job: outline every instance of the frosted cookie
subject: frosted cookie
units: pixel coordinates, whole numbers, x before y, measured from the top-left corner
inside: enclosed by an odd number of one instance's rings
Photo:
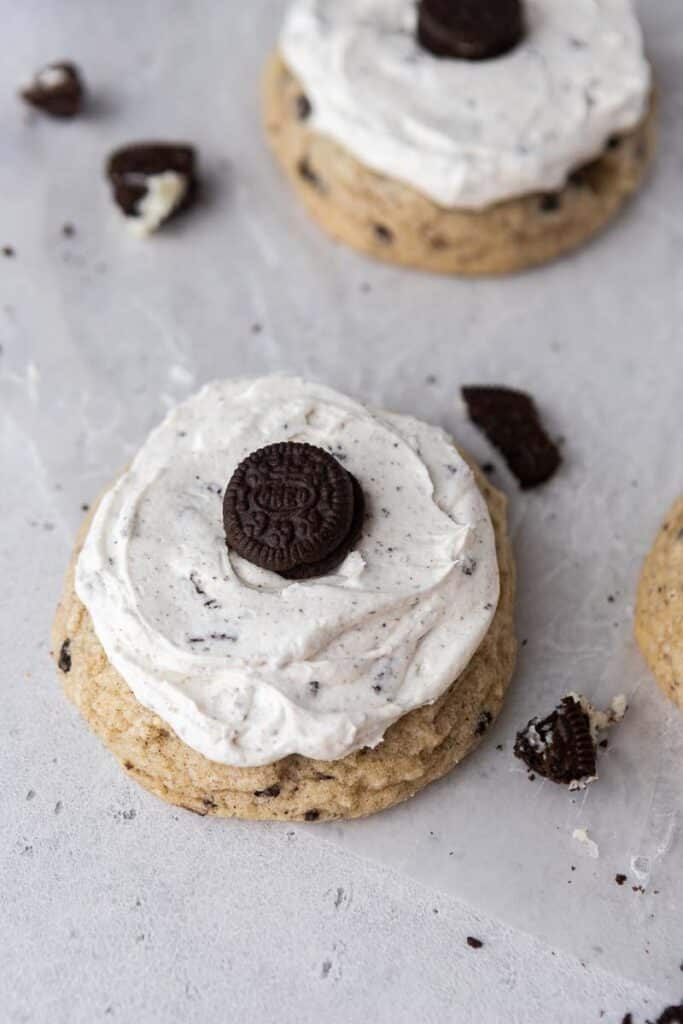
[[[313,218],[335,238],[377,258],[444,273],[491,274],[514,271],[550,260],[576,247],[605,225],[639,185],[656,146],[651,71],[644,55],[641,32],[629,0],[530,0],[524,5],[501,0],[421,0],[294,0],[264,78],[265,125],[273,151]]]
[[[667,696],[683,708],[683,496],[674,504],[660,530],[653,547],[644,563],[638,589],[635,620],[635,632],[641,650],[659,684]]]
[[[500,709],[514,666],[516,644],[513,623],[514,567],[507,533],[504,497],[467,464],[444,431],[414,419],[366,407],[330,389],[290,377],[216,382],[170,413],[88,517],[79,536],[53,629],[53,650],[67,694],[131,776],[160,797],[203,814],[308,821],[363,816],[398,803],[446,773],[477,745]],[[225,540],[237,537],[242,555]],[[323,575],[297,572],[303,564]],[[360,492],[362,523],[356,528]]]

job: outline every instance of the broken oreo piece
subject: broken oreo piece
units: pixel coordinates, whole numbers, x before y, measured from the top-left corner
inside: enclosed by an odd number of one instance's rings
[[[223,516],[227,543],[235,552],[259,567],[279,573],[289,579],[302,579],[327,574],[344,559],[358,538],[364,517],[364,498],[359,484],[332,455],[320,448],[305,443],[283,442],[270,445],[251,454],[236,469],[226,489],[223,506]]]
[[[537,717],[531,719],[525,728],[517,734],[513,753],[526,764],[529,770],[554,782],[575,788],[583,788],[596,778],[596,745],[588,707],[573,695],[566,696],[549,716],[542,720]]]
[[[21,97],[32,106],[53,117],[65,119],[74,117],[80,112],[84,95],[84,86],[77,66],[71,62],[63,61],[49,64],[38,72],[31,83],[20,92]]]
[[[462,394],[472,421],[501,453],[523,489],[529,489],[544,483],[552,477],[560,466],[562,459],[557,445],[550,439],[543,426],[533,399],[524,392],[497,386],[472,386],[462,388]]]
[[[521,0],[419,0],[417,38],[421,47],[438,57],[481,60],[499,57],[513,49],[522,39],[524,32],[524,21]]]
[[[671,1006],[665,1009],[657,1019],[656,1024],[683,1024],[683,1002],[677,1006]]]
[[[132,232],[139,236],[146,236],[157,230],[165,222],[191,206],[195,200],[198,188],[196,172],[196,152],[190,145],[151,142],[128,145],[114,152],[108,160],[106,174],[112,186],[114,199],[126,218]]]

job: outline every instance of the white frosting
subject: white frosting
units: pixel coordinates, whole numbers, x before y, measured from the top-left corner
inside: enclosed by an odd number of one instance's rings
[[[295,752],[314,758],[338,759],[360,747],[378,745],[388,727],[407,712],[437,699],[465,669],[489,628],[498,601],[499,581],[493,527],[473,474],[443,431],[408,417],[371,410],[330,389],[295,378],[274,378],[214,382],[178,408],[151,434],[130,467],[101,501],[78,562],[75,586],[108,657],[142,704],[159,714],[187,744],[213,760],[237,766],[263,765]],[[328,449],[358,479],[366,497],[367,516],[361,540],[339,568],[325,577],[295,583],[250,564],[225,547],[221,495],[234,470],[247,453],[282,440],[307,442]]]
[[[185,176],[173,171],[166,171],[156,175],[140,176],[140,180],[146,187],[146,194],[137,202],[136,215],[125,218],[131,232],[138,237],[147,237],[155,231],[181,203],[187,191],[187,180]],[[137,176],[131,173],[128,177],[131,181]]]
[[[70,75],[64,68],[54,65],[50,65],[39,72],[36,77],[36,82],[40,88],[48,90],[57,89],[67,84],[70,80]]]
[[[610,136],[632,129],[644,116],[651,84],[650,68],[643,54],[642,35],[630,0],[525,0],[527,30],[523,41],[505,56],[482,61],[437,58],[417,45],[415,0],[294,0],[280,38],[282,57],[299,78],[312,104],[311,127],[339,142],[369,168],[406,183],[444,207],[480,208],[502,200],[535,192],[560,190],[574,169],[601,154]]]

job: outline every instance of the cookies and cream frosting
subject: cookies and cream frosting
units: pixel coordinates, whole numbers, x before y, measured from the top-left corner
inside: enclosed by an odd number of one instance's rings
[[[643,51],[642,35],[631,0],[525,0],[526,33],[520,44],[502,57],[480,61],[438,58],[419,46],[416,37],[416,0],[294,0],[280,39],[280,54],[301,82],[312,105],[310,126],[339,143],[370,169],[410,185],[443,207],[480,209],[496,202],[536,192],[550,192],[563,188],[573,170],[600,155],[611,137],[634,128],[645,115],[651,87],[651,72]]]
[[[295,378],[275,377],[214,382],[170,413],[146,441],[130,467],[100,502],[77,564],[76,587],[109,660],[142,704],[162,717],[185,743],[214,761],[241,767],[267,764],[294,752],[316,759],[338,759],[361,747],[377,745],[390,725],[411,710],[438,699],[465,669],[492,623],[500,590],[493,527],[476,479],[444,431],[409,417],[370,409],[326,387]],[[343,562],[328,576],[294,582],[255,566],[227,548],[222,521],[222,494],[237,465],[251,452],[281,440],[304,442],[326,449],[358,480],[365,497],[366,516],[362,536]]]

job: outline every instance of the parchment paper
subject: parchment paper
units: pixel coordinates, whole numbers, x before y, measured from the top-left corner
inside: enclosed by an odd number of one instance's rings
[[[46,6],[40,41],[17,24],[12,49],[2,60],[1,244],[12,244],[16,255],[0,259],[0,428],[4,471],[17,495],[39,490],[45,511],[4,544],[24,544],[30,559],[32,530],[52,530],[65,558],[85,504],[117,473],[165,410],[211,377],[287,370],[317,378],[363,399],[440,423],[495,470],[493,479],[507,491],[519,570],[519,666],[504,713],[477,753],[447,779],[400,808],[367,821],[316,828],[313,835],[387,864],[572,954],[651,985],[671,984],[680,965],[683,886],[680,831],[683,718],[661,695],[635,648],[631,628],[639,564],[669,504],[683,489],[683,289],[681,175],[683,167],[683,13],[677,0],[641,6],[663,98],[662,158],[648,187],[613,229],[575,257],[537,272],[498,281],[445,280],[375,265],[330,243],[308,222],[273,166],[261,137],[255,75],[277,30],[283,3],[213,5],[210,26],[195,2],[181,34],[173,30],[179,2],[145,4],[138,33],[120,11],[135,4],[99,5],[98,18],[83,21]],[[205,186],[203,207],[146,244],[125,235],[101,177],[103,160],[114,144],[148,136],[189,139],[200,148]],[[581,795],[528,778],[510,752],[515,732],[532,714],[546,713],[567,689],[580,690],[598,705],[625,691],[631,708],[600,762],[600,782]],[[484,440],[467,422],[457,399],[461,384],[489,382],[524,387],[536,396],[551,431],[564,437],[565,468],[545,489],[523,496]],[[16,111],[13,90],[27,69],[64,52],[81,60],[94,85],[89,117],[66,126]],[[52,566],[37,604],[45,633],[61,580]],[[587,827],[601,854],[593,860],[571,836],[576,827]],[[51,679],[52,668],[44,657],[39,671]]]

